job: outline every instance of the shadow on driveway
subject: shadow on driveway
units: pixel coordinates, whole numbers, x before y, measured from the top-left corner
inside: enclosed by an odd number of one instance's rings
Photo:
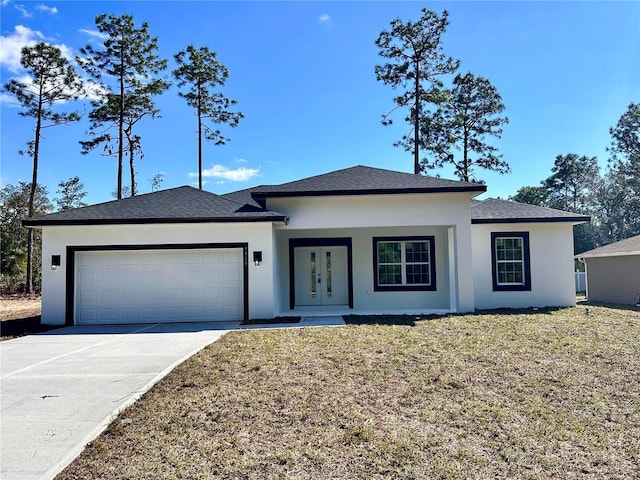
[[[41,317],[39,315],[35,316],[10,320],[5,320],[0,323],[0,339],[5,340],[18,337],[45,332],[60,328],[60,326],[56,326],[42,325],[40,322]]]

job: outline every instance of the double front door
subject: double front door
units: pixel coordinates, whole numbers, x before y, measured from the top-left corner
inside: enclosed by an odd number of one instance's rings
[[[295,286],[295,306],[344,305],[348,305],[348,287],[347,246],[326,246],[324,247],[295,247],[294,252]]]

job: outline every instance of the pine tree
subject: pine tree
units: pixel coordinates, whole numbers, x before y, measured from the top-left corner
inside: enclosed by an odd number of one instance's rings
[[[129,157],[131,184],[130,189],[131,195],[135,195],[136,189],[134,158],[137,154],[142,157],[141,138],[134,133],[134,126],[145,116],[156,118],[159,112],[154,106],[153,97],[165,91],[170,86],[164,79],[154,77],[167,67],[167,59],[161,59],[156,53],[158,49],[158,39],[150,35],[148,23],[144,22],[138,29],[132,16],[126,14],[119,16],[102,14],[96,17],[96,25],[99,32],[106,36],[102,49],[96,49],[89,45],[80,50],[82,57],[77,58],[80,64],[97,82],[102,82],[107,78],[115,79],[112,85],[103,85],[102,99],[93,102],[93,110],[90,114],[91,126],[89,133],[93,138],[88,141],[81,142],[83,153],[87,153],[102,144],[106,153],[117,157],[118,166],[117,177],[117,198],[122,199],[122,190],[123,161],[126,153]],[[108,132],[113,128],[117,129],[117,136]]]
[[[412,127],[413,135],[406,135],[393,145],[403,147],[414,154],[414,173],[418,174],[423,170],[420,161],[420,148],[431,141],[432,133],[428,130],[429,122],[424,120],[430,118],[431,113],[428,109],[429,104],[437,105],[446,99],[441,76],[455,72],[459,65],[458,61],[442,52],[441,38],[448,25],[448,14],[446,10],[440,15],[423,7],[421,18],[416,22],[403,22],[399,19],[391,20],[391,30],[381,32],[375,43],[379,48],[379,55],[390,60],[389,62],[375,67],[376,78],[396,90],[402,89],[401,93],[394,98],[395,107],[383,116],[382,125],[392,124],[391,113],[400,108],[409,108],[409,114],[405,119]]]
[[[427,168],[439,168],[449,163],[454,166],[456,175],[462,180],[468,182],[473,180],[478,181],[473,172],[475,167],[507,174],[510,170],[509,165],[501,157],[496,147],[490,144],[487,137],[501,138],[502,126],[508,122],[508,118],[501,115],[505,108],[501,97],[496,88],[486,78],[474,76],[471,72],[464,75],[457,74],[453,81],[453,87],[446,101],[442,103],[432,119],[421,123],[421,127],[432,134],[434,140],[427,146],[435,155],[435,159],[431,162],[426,161],[422,164]]]
[[[79,120],[81,116],[76,112],[60,112],[58,105],[77,99],[84,94],[83,82],[67,59],[63,57],[60,48],[40,42],[31,47],[24,47],[21,52],[21,66],[26,70],[27,80],[12,79],[4,85],[4,90],[14,95],[23,109],[19,115],[33,118],[35,122],[33,139],[28,142],[28,148],[20,153],[30,155],[33,161],[31,188],[29,197],[28,218],[33,217],[37,186],[38,168],[40,157],[40,148],[43,129],[65,124]],[[26,292],[33,293],[33,248],[34,236],[33,229],[28,229],[27,244]]]
[[[53,200],[61,211],[86,206],[86,204],[82,201],[87,194],[82,183],[77,175],[65,181],[60,181],[58,185],[60,187],[56,192],[61,196]]]
[[[217,145],[224,145],[229,139],[224,137],[220,131],[207,125],[207,121],[216,124],[223,123],[236,128],[240,119],[244,117],[243,113],[230,111],[230,107],[236,105],[238,101],[225,97],[222,93],[214,91],[217,87],[224,86],[229,74],[227,68],[217,60],[216,53],[204,46],[197,49],[191,45],[186,50],[181,51],[174,56],[179,66],[173,72],[174,77],[178,80],[178,87],[188,86],[188,90],[184,92],[179,92],[179,96],[185,99],[188,105],[196,109],[197,120],[199,188],[202,189],[202,139],[211,140]]]

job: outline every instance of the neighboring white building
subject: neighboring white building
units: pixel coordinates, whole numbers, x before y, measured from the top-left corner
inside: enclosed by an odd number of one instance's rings
[[[575,305],[572,225],[590,220],[586,216],[500,200],[474,200],[487,189],[483,185],[358,166],[279,185],[257,187],[221,196],[187,186],[52,214],[24,221],[25,226],[43,229],[42,323],[51,324],[124,323],[235,320],[306,314],[468,312],[476,309],[563,306]]]

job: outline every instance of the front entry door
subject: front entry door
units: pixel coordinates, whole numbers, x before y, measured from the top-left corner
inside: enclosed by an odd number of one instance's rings
[[[347,246],[328,246],[326,247],[295,247],[294,252],[295,292],[295,306],[344,305],[348,305],[347,256]]]

